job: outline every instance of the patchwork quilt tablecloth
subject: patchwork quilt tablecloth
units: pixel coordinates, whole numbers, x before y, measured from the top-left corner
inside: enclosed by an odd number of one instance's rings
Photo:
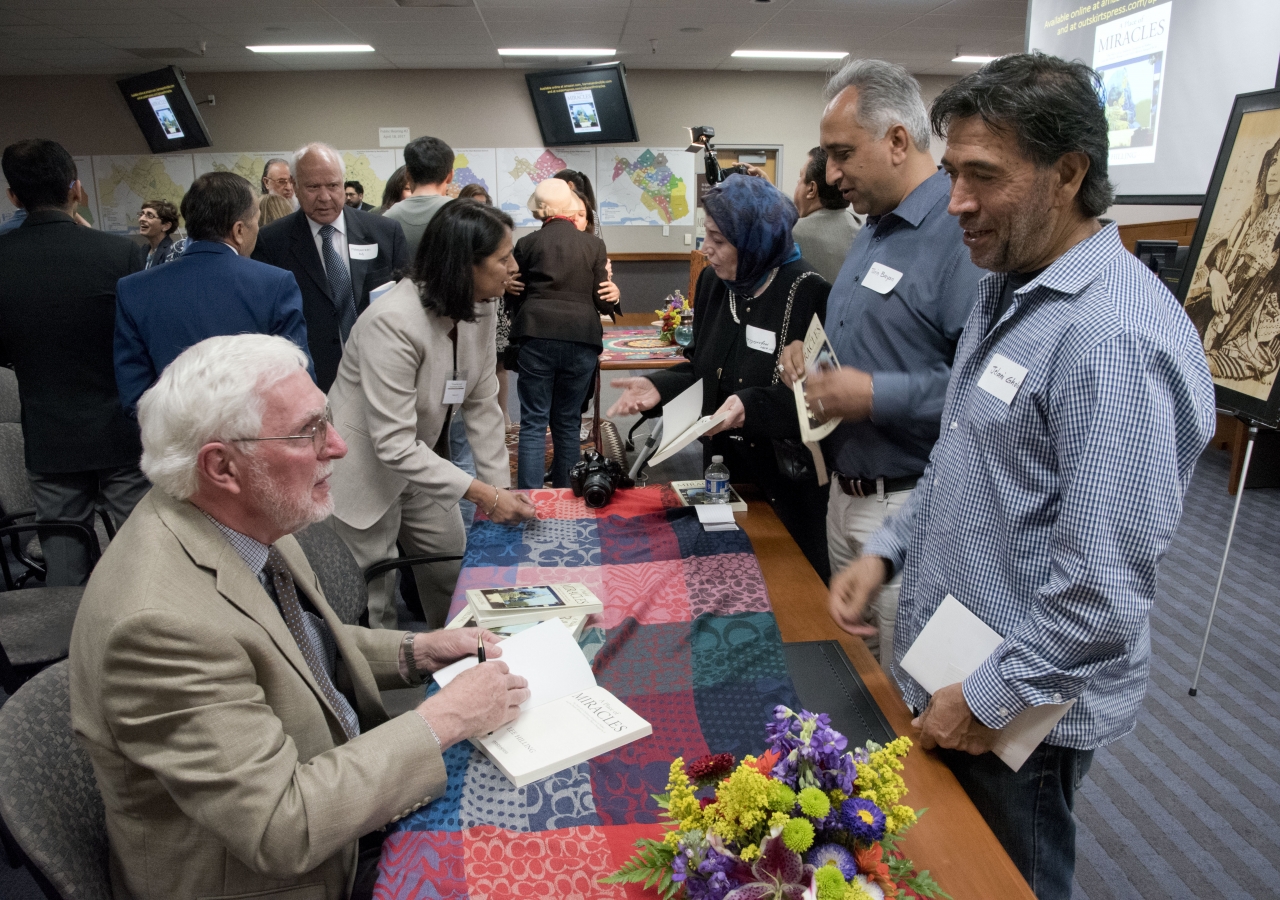
[[[463,609],[467,588],[583,582],[604,601],[604,613],[590,618],[579,642],[592,662],[597,681],[653,725],[653,735],[519,789],[467,741],[444,753],[449,778],[445,795],[394,825],[384,845],[376,895],[381,900],[419,898],[640,897],[637,887],[599,885],[596,878],[615,870],[631,855],[635,839],[660,835],[658,809],[649,795],[664,792],[670,760],[725,751],[740,756],[763,751],[764,727],[777,703],[798,707],[760,570],[745,532],[704,533],[692,508],[682,507],[668,486],[620,491],[606,508],[592,511],[565,489],[534,491],[539,520],[520,528],[480,520],[472,528],[451,614]]]
[[[661,338],[657,327],[653,326],[643,327],[610,327],[605,329],[602,342],[603,348],[599,361],[601,365],[620,362],[669,361],[681,360],[683,348]]]

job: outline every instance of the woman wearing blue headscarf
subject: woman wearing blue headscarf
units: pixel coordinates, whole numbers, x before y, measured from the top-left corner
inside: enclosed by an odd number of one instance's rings
[[[684,354],[688,361],[648,377],[614,379],[612,384],[625,392],[607,415],[658,414],[662,405],[702,378],[705,415],[726,406],[730,426],[704,442],[705,465],[714,454],[723,456],[733,482],[753,482],[758,486],[824,581],[829,578],[825,526],[827,494],[812,475],[797,483],[780,475],[773,440],[800,437],[793,392],[778,380],[777,366],[782,347],[803,337],[814,314],[823,320],[830,286],[802,257],[791,233],[798,216],[792,201],[764,178],[734,174],[704,196],[706,236],[702,250],[709,264],[697,283],[693,339]]]

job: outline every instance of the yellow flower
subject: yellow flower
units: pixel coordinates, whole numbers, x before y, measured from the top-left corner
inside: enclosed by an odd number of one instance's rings
[[[677,757],[671,764],[669,771],[669,778],[667,786],[668,798],[668,814],[671,819],[680,823],[680,830],[685,831],[702,826],[704,816],[698,799],[694,794],[689,780],[684,771],[684,762],[682,757]]]
[[[751,766],[753,758],[748,755],[730,776],[718,786],[716,802],[702,811],[706,826],[726,841],[744,843],[753,839],[758,841],[761,831],[769,818],[770,780]]]
[[[760,851],[758,845],[755,844],[751,844],[744,847],[741,851],[739,855],[744,862],[748,862],[760,856]]]
[[[911,740],[905,736],[896,739],[884,747],[870,754],[867,763],[857,763],[856,794],[877,804],[886,814],[886,833],[894,834],[916,821],[914,811],[898,802],[907,794],[906,784],[900,773],[903,768],[902,758],[911,747]]]

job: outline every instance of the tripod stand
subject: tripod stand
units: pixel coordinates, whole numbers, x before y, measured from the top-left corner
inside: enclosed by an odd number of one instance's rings
[[[1213,596],[1208,620],[1192,684],[1188,694],[1193,697],[1197,696],[1198,683],[1224,578],[1238,516],[1247,481],[1251,459],[1256,440],[1261,426],[1256,422],[1241,415],[1240,418],[1248,427],[1246,448],[1222,560]]]

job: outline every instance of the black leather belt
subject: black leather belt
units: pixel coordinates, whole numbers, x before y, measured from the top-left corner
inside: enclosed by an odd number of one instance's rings
[[[841,489],[846,495],[858,497],[876,496],[878,492],[877,487],[877,479],[851,478],[835,472],[837,481]],[[883,479],[883,489],[885,494],[910,490],[915,487],[920,477],[919,475],[915,475],[896,478]]]

